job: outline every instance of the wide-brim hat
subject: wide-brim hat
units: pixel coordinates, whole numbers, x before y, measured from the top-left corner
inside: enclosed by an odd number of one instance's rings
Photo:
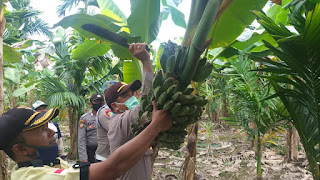
[[[37,112],[34,110],[28,107],[24,106],[20,106],[10,110],[3,114],[0,118],[0,150],[7,148],[7,147],[22,131],[26,131],[40,127],[47,123],[51,120],[55,118],[59,113],[59,109],[57,108],[49,109],[48,111],[42,112]]]
[[[136,80],[129,84],[128,84],[121,82],[119,82],[110,87],[105,93],[105,99],[107,103],[108,106],[111,107],[111,104],[116,101],[117,98],[126,92],[130,89],[134,92],[140,89],[142,85],[141,81],[140,80]]]

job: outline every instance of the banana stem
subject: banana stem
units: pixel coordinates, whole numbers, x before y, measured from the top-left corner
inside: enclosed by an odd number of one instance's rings
[[[203,52],[204,51],[203,46],[205,42],[206,41],[211,28],[214,23],[215,19],[216,16],[219,10],[219,8],[221,4],[221,0],[209,0],[206,6],[203,14],[200,21],[198,29],[193,39],[192,38],[192,43],[189,50],[188,56],[186,60],[186,64],[184,68],[182,73],[181,78],[177,87],[180,91],[186,88],[189,84],[196,70],[198,64],[199,58]],[[192,16],[192,14],[189,15]]]
[[[190,15],[189,18],[185,35],[181,44],[183,46],[190,47],[192,40],[196,32],[200,21],[204,11],[207,4],[208,0],[192,0],[191,5]]]

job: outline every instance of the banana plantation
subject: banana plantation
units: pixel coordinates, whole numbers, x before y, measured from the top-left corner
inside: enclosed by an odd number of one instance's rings
[[[174,124],[168,131],[160,133],[152,144],[152,180],[167,179],[191,180],[218,179],[320,179],[320,5],[320,0],[146,0],[129,0],[131,11],[128,16],[113,0],[61,0],[55,14],[62,19],[51,28],[45,20],[40,18],[41,12],[30,5],[31,0],[1,0],[0,35],[1,41],[0,105],[0,114],[19,105],[31,106],[36,100],[42,100],[50,107],[59,107],[60,113],[57,121],[61,127],[68,161],[74,163],[77,159],[77,135],[79,117],[89,109],[89,100],[92,93],[103,93],[103,83],[112,80],[124,82],[128,84],[137,79],[143,80],[142,64],[129,51],[127,44],[145,42],[148,46],[154,72],[152,87],[147,94],[140,97],[140,106],[139,117],[131,126],[131,132],[136,136],[150,124],[153,110],[152,101],[156,101],[158,109],[169,110]],[[185,31],[184,36],[158,43],[157,38],[165,21],[170,21]],[[14,163],[1,151],[0,160],[1,178],[7,180]],[[178,6],[186,2],[190,7],[188,14],[182,12]],[[43,41],[33,39],[35,34],[45,37]],[[112,38],[105,36],[104,31],[115,34]]]

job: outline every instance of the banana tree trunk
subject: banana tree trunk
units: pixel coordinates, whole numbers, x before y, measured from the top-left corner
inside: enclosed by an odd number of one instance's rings
[[[10,102],[10,108],[13,108],[17,106],[17,98],[13,96],[11,96],[9,100]],[[15,89],[17,89],[15,84],[12,84],[11,87],[11,92],[13,93]]]
[[[291,152],[292,150],[291,158],[294,160],[298,160],[298,147],[300,139],[297,131],[295,127],[292,127],[292,148]]]
[[[4,13],[2,9],[3,3],[3,1],[0,1],[1,6],[0,25],[0,114],[1,116],[4,112],[4,98],[3,79],[3,75],[4,71],[3,66],[3,34],[6,22],[5,18],[4,17]],[[6,155],[3,151],[0,151],[0,162],[1,176],[3,180],[8,180],[8,163],[9,165],[8,159]]]
[[[293,160],[297,160],[298,158],[298,149],[299,141],[300,139],[297,131],[295,127],[290,127],[292,128],[288,129],[287,134],[286,145],[287,143],[286,151],[286,155],[285,159],[288,163],[289,162]]]
[[[183,39],[182,46],[190,47],[186,63],[186,66],[183,71],[177,89],[184,90],[188,86],[191,81],[196,69],[200,56],[209,45],[212,40],[213,39],[207,40],[210,30],[214,22],[220,6],[222,1],[223,0],[192,0],[192,3],[188,25],[185,35]],[[196,156],[196,144],[197,140],[198,122],[191,127],[191,131],[189,131],[187,148],[188,152],[183,169],[183,175],[185,180],[194,180],[195,176]],[[196,89],[193,83],[194,90]]]
[[[198,123],[195,123],[190,129],[188,137],[188,142],[187,147],[188,153],[186,158],[185,159],[184,167],[183,168],[183,172],[184,180],[193,180],[195,179],[195,175],[196,157],[196,151],[197,141],[198,127]]]
[[[69,107],[68,113],[69,121],[70,139],[70,152],[68,154],[68,158],[75,160],[77,157],[77,127],[77,122],[78,122],[75,114],[74,109],[73,107]]]
[[[257,155],[257,180],[262,180],[262,171],[261,167],[262,151],[262,146],[260,136],[260,132],[258,132],[258,134],[256,138],[257,138],[257,152],[258,150]]]
[[[153,171],[153,168],[156,158],[158,155],[159,149],[160,151],[159,141],[157,141],[153,144],[152,145],[152,150],[153,152],[151,156],[151,161],[152,169]]]
[[[293,159],[291,159],[292,149],[292,128],[290,128],[287,130],[286,145],[286,154],[285,161],[289,162]]]
[[[34,95],[35,91],[33,90],[29,91],[31,92],[25,93],[25,99],[27,99],[27,104],[31,107],[33,102],[35,101],[35,96]],[[29,95],[29,98],[26,97]]]

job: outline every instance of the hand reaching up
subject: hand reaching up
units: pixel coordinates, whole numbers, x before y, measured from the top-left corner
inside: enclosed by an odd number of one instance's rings
[[[149,53],[145,48],[147,44],[145,43],[132,43],[129,47],[129,51],[131,52],[133,56],[137,58],[143,63],[147,61],[150,61],[150,55]]]

